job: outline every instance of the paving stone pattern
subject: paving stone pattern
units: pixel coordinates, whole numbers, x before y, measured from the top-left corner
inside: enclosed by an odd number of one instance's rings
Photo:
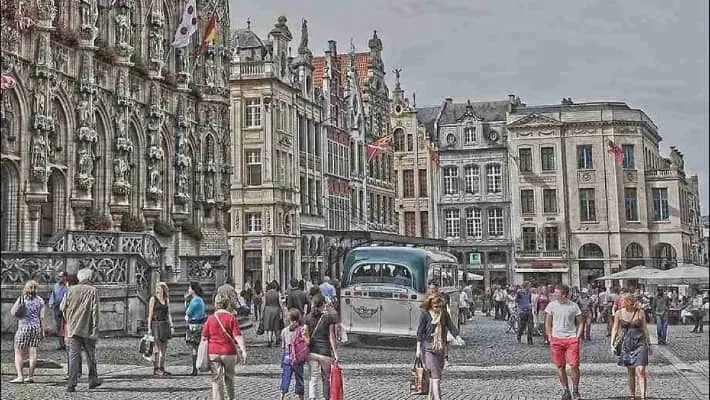
[[[2,399],[142,399],[210,399],[209,375],[188,376],[190,355],[189,349],[180,338],[171,341],[167,366],[174,376],[169,378],[152,378],[152,367],[137,354],[138,339],[101,339],[98,347],[99,371],[105,383],[99,388],[89,392],[85,377],[77,388],[77,393],[65,394],[64,369],[38,370],[35,384],[10,385],[8,381],[14,378],[10,338],[2,340],[2,374],[0,378]],[[498,400],[543,400],[560,398],[554,369],[549,362],[549,350],[537,337],[535,345],[517,344],[514,335],[504,333],[504,323],[477,315],[473,322],[464,326],[463,331],[466,347],[453,349],[450,356],[453,365],[444,372],[444,399],[449,400],[465,399]],[[368,341],[342,348],[339,353],[344,370],[346,400],[374,400],[426,399],[422,396],[410,396],[408,392],[409,369],[413,359],[414,344],[410,341],[388,340],[376,342]],[[585,399],[625,399],[625,370],[615,365],[602,325],[595,325],[593,332],[593,340],[582,345],[582,393]],[[237,382],[237,399],[265,399],[278,397],[278,349],[266,347],[264,338],[255,336],[253,329],[245,333],[248,345],[249,363],[239,368]],[[697,399],[677,369],[672,367],[662,356],[655,354],[651,358],[650,373],[651,377],[650,392],[653,399]],[[707,336],[685,333],[686,327],[673,327],[669,336],[670,345],[665,348],[696,368],[707,371]],[[64,353],[54,350],[56,342],[45,342],[40,350],[40,357],[64,363]],[[675,354],[676,346],[682,350]]]

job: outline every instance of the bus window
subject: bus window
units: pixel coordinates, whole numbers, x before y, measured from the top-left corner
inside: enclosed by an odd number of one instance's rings
[[[412,286],[412,272],[407,268],[402,266],[391,264],[363,264],[354,269],[352,276],[351,284],[366,283],[387,283],[410,287]]]
[[[376,283],[380,281],[381,277],[381,264],[364,264],[359,266],[353,271],[352,278],[352,284],[363,283]]]
[[[453,264],[446,264],[441,266],[442,271],[443,269],[441,287],[455,287],[457,278],[458,278],[457,273],[456,266]]]

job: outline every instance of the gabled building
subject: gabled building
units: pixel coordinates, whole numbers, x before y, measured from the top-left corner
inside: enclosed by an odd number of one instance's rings
[[[508,179],[508,156],[506,122],[507,113],[520,104],[520,99],[511,94],[508,99],[500,101],[455,103],[448,97],[441,106],[434,125],[434,140],[439,150],[439,194],[437,208],[437,222],[441,228],[439,236],[447,241],[449,250],[459,258],[462,263],[475,270],[479,270],[485,277],[485,286],[510,282],[509,266],[512,255],[512,239],[510,229],[510,187]]]
[[[240,282],[248,280],[266,282],[276,279],[284,288],[290,279],[309,275],[312,269],[318,270],[317,264],[301,268],[301,227],[325,228],[324,183],[323,172],[324,138],[321,90],[313,86],[312,54],[308,46],[308,35],[306,21],[302,24],[301,38],[296,57],[290,56],[290,44],[293,39],[285,17],[279,17],[265,42],[248,27],[236,31],[234,41],[235,45],[230,82],[232,121],[234,173],[231,184],[231,211],[232,228],[230,235],[235,281]]]
[[[398,233],[410,237],[418,237],[431,238],[435,237],[435,202],[438,192],[436,187],[438,174],[438,165],[432,155],[432,149],[425,125],[419,121],[420,113],[416,108],[416,104],[411,104],[405,95],[400,83],[400,76],[401,70],[395,70],[396,78],[392,99],[392,112],[391,125],[393,130],[392,145],[394,152],[394,166],[396,177],[395,216]],[[421,115],[425,120],[427,116],[427,110],[422,110]]]

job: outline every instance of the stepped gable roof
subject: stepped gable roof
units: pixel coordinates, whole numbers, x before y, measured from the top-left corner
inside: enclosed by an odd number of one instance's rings
[[[368,52],[354,53],[355,61],[355,67],[357,72],[360,88],[364,88],[368,81],[368,64],[370,61],[370,53]],[[323,74],[325,66],[325,56],[320,56],[318,57],[314,57],[312,62],[313,66],[313,85],[316,87],[322,87]],[[350,68],[350,53],[346,54],[339,54],[338,59],[341,70],[341,82],[346,83],[347,75]]]
[[[504,100],[500,101],[480,102],[472,102],[469,104],[473,107],[473,112],[476,116],[481,118],[484,122],[501,121],[505,121],[508,108],[510,104],[509,100]],[[466,109],[469,103],[454,103],[452,104],[447,104],[441,116],[439,123],[441,125],[455,124],[459,119],[462,116],[466,113]]]

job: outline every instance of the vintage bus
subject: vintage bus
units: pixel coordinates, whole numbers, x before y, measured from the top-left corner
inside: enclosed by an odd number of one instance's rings
[[[343,269],[340,307],[342,323],[348,333],[366,336],[384,336],[415,337],[420,316],[420,306],[426,295],[429,281],[434,280],[439,283],[440,288],[448,302],[454,324],[459,325],[457,308],[459,291],[456,286],[459,266],[456,258],[451,254],[439,251],[408,247],[384,247],[373,246],[355,248],[347,254]]]

